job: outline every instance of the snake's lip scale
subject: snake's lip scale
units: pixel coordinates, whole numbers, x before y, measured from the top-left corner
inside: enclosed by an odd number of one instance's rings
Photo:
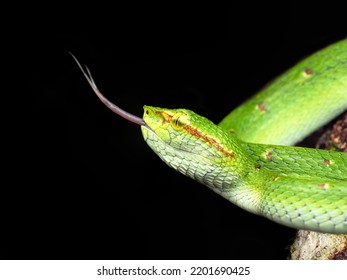
[[[155,133],[151,127],[144,121],[143,120],[143,124],[140,125],[151,131],[154,133]]]

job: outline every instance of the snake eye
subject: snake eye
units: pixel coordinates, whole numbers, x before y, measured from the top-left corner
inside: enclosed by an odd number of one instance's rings
[[[177,130],[183,127],[188,124],[188,117],[185,113],[179,112],[172,117],[171,122],[172,127]]]

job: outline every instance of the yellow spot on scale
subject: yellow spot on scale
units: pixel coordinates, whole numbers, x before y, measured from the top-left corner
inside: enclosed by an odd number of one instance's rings
[[[258,103],[257,108],[259,110],[262,112],[267,112],[267,109],[264,103],[263,102],[259,102],[261,103]]]
[[[329,186],[327,183],[320,183],[322,184],[318,184],[318,187],[322,189],[327,190]]]
[[[273,179],[273,181],[277,181],[279,178],[279,176],[275,176]]]
[[[303,72],[303,77],[306,78],[307,78],[313,75],[314,73],[315,72],[311,69],[310,68],[306,68]]]
[[[272,160],[273,155],[271,151],[266,151],[265,154],[265,158],[268,160]]]
[[[332,160],[324,159],[322,163],[325,165],[329,166],[330,165],[334,162],[330,161]]]

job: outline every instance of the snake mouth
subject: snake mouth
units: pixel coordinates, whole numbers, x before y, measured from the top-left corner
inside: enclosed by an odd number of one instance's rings
[[[142,125],[140,126],[154,133],[155,134],[156,134],[152,128],[142,119],[141,119],[143,122],[144,123],[139,125]]]

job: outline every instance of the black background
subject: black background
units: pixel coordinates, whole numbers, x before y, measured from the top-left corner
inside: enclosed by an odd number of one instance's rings
[[[339,8],[324,8],[319,12],[295,6],[279,8],[249,5],[245,7],[212,5],[141,5],[136,4],[108,6],[94,3],[90,7],[73,10],[69,7],[44,7],[45,11],[28,16],[20,23],[20,32],[15,34],[17,56],[21,59],[16,72],[16,80],[12,91],[16,101],[2,106],[12,112],[4,120],[10,125],[12,138],[4,150],[10,154],[4,161],[1,211],[2,215],[0,259],[285,259],[296,231],[245,212],[201,185],[167,167],[149,148],[143,140],[139,127],[116,116],[97,99],[68,52],[73,52],[81,62],[88,65],[101,91],[111,100],[131,113],[141,116],[143,104],[171,108],[189,108],[217,123],[231,110],[297,61],[329,44],[346,37],[346,19],[338,14]],[[17,86],[23,86],[24,90],[14,90]]]

